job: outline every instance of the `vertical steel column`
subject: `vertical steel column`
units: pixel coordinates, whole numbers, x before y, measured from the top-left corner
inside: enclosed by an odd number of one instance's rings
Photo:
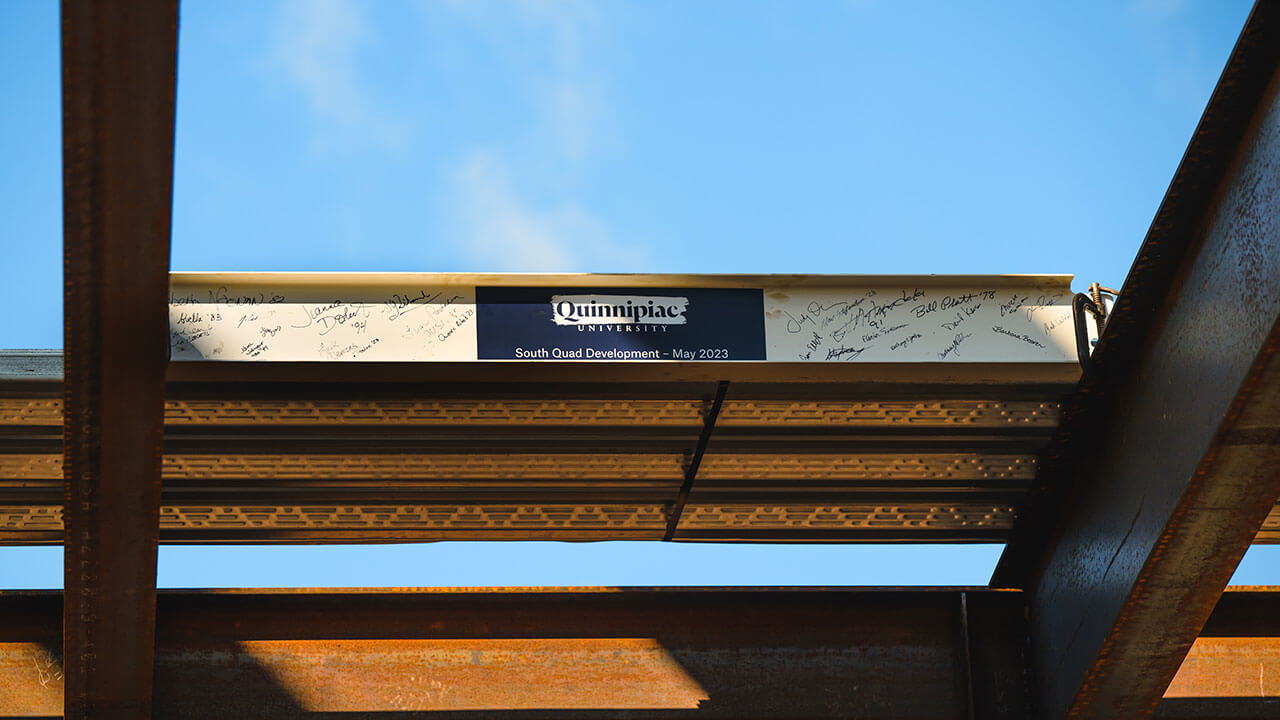
[[[155,585],[165,368],[167,363],[167,305],[178,15],[176,0],[117,1],[65,0],[62,5],[63,167],[64,177],[64,362],[65,594],[64,619],[65,715],[67,719],[150,717],[154,651]]]

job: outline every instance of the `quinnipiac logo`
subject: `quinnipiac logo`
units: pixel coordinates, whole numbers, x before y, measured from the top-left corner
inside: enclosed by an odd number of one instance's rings
[[[641,332],[660,329],[652,326],[685,325],[689,302],[687,297],[624,295],[556,295],[551,298],[552,318],[557,326],[577,326],[580,331],[608,331]]]

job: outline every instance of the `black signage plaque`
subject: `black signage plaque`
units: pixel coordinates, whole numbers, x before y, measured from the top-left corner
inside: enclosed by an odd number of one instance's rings
[[[669,360],[696,361],[765,360],[765,339],[762,290],[714,288],[564,288],[542,287],[478,287],[476,291],[478,356],[480,360],[621,361]]]

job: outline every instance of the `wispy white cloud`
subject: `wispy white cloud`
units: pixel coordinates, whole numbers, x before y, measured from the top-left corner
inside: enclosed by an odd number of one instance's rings
[[[534,122],[527,128],[543,142],[550,143],[563,159],[578,164],[589,164],[593,153],[608,147],[617,119],[609,116],[609,87],[603,65],[607,47],[608,27],[599,5],[581,0],[517,0],[513,2],[484,2],[477,0],[456,0],[449,5],[458,17],[469,23],[497,45],[510,63],[511,71],[531,107]]]
[[[600,39],[605,36],[604,21],[596,4],[579,0],[574,2],[552,2],[548,0],[524,0],[520,6],[535,32],[541,32],[550,44],[550,64],[533,82],[549,127],[565,155],[571,160],[582,161],[607,141],[606,128],[616,126],[616,119],[608,117],[607,85],[602,70]]]
[[[1165,18],[1179,13],[1187,7],[1187,0],[1131,0],[1130,5],[1131,11],[1140,16],[1150,18]]]
[[[592,2],[533,0],[497,3],[459,0],[450,5],[456,16],[478,30],[505,60],[520,95],[528,105],[530,121],[514,127],[511,134],[476,144],[461,159],[454,174],[457,220],[472,261],[487,269],[514,271],[632,271],[649,267],[645,252],[616,241],[604,220],[573,199],[544,200],[588,182],[601,151],[610,147],[618,125],[608,117],[608,81],[604,39],[608,31],[599,6]],[[530,193],[529,178],[546,178],[551,172],[556,182],[539,182],[538,193]],[[519,148],[516,153],[503,153],[502,148]]]
[[[410,140],[410,123],[377,99],[372,83],[361,74],[359,61],[361,50],[377,39],[359,6],[349,0],[283,0],[277,16],[272,53],[273,65],[303,93],[316,119],[316,142],[323,147],[361,141],[389,149],[403,148]]]
[[[594,270],[633,271],[647,264],[643,253],[613,242],[604,223],[573,202],[540,208],[515,191],[508,168],[497,158],[484,152],[468,157],[455,178],[458,195],[456,203],[471,260],[489,271],[564,272]]]

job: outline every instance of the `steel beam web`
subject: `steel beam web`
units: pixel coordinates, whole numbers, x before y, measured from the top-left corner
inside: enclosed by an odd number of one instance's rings
[[[144,718],[150,716],[154,653],[155,586],[165,369],[167,362],[167,306],[178,13],[176,0],[118,1],[66,0],[61,16],[64,191],[64,391],[65,573],[64,642],[66,718]]]
[[[984,720],[1025,720],[1027,693],[1020,671],[1025,635],[1023,593],[967,589],[862,590],[843,588],[612,588],[472,590],[444,589],[312,590],[297,588],[265,591],[160,591],[157,603],[155,712],[158,716],[188,718],[348,718],[654,718],[963,718],[969,713]],[[41,717],[59,714],[58,672],[43,649],[57,642],[58,593],[0,593],[0,714]],[[972,643],[967,646],[959,595],[964,592]]]

